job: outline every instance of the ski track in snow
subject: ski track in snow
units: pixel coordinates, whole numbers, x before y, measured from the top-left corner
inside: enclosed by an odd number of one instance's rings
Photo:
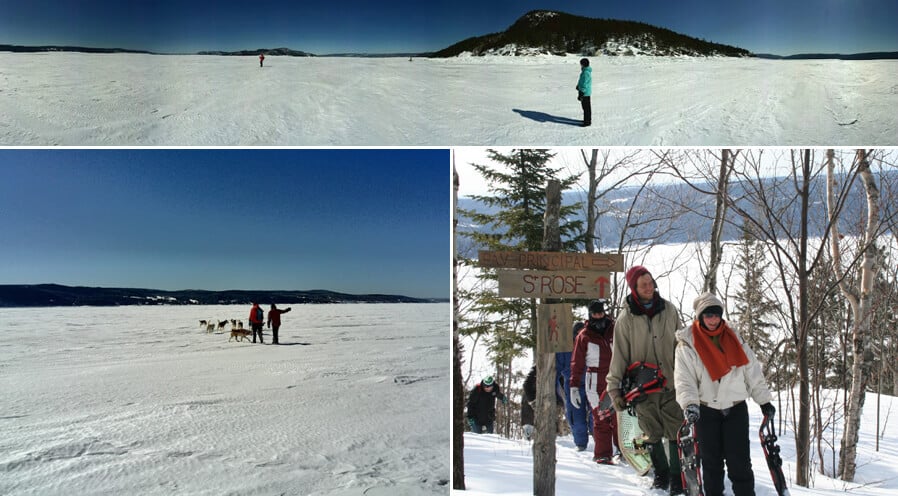
[[[269,57],[261,70],[253,57],[54,53],[22,54],[0,53],[0,116],[0,145],[275,145],[356,146],[628,145],[633,146],[777,145],[782,146],[898,145],[898,87],[894,82],[898,60],[857,61],[823,60],[794,61],[726,58],[593,57],[593,126],[585,130],[577,125],[582,116],[574,88],[579,73],[578,56],[419,58],[322,58]]]
[[[207,333],[198,327],[199,318],[244,318],[249,306],[204,306],[89,308],[0,309],[0,391],[4,391],[0,412],[0,493],[5,495],[100,494],[301,494],[311,495],[446,494],[449,475],[448,326],[448,304],[385,305],[294,305],[281,328],[281,346],[228,342],[229,332]]]

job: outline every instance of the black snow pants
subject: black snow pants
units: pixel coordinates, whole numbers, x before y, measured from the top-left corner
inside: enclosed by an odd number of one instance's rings
[[[278,336],[279,326],[272,326],[272,343],[275,344],[279,344],[278,340]]]
[[[262,323],[252,323],[253,338],[252,342],[255,343],[257,335],[260,343],[264,343],[263,336],[263,327]]]
[[[748,431],[748,408],[746,402],[743,401],[726,410],[719,410],[700,405],[700,417],[696,425],[702,468],[704,496],[722,496],[724,489],[724,460],[726,464],[726,469],[735,496],[754,496],[754,477],[751,465],[750,446]]]
[[[583,111],[583,125],[591,125],[591,96],[582,96],[580,100]]]

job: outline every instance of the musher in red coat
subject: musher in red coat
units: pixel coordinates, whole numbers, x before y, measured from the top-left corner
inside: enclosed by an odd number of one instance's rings
[[[573,391],[585,384],[587,399],[592,413],[594,445],[594,461],[603,464],[613,464],[613,449],[612,444],[617,445],[616,425],[616,416],[613,409],[600,419],[600,396],[606,389],[606,378],[611,360],[614,320],[605,313],[603,300],[594,300],[588,305],[589,318],[575,340],[571,363],[571,400],[579,402],[579,395]]]
[[[277,309],[275,304],[272,304],[268,313],[267,327],[272,329],[272,344],[279,344],[278,339],[278,333],[281,322],[280,318],[281,314],[289,312],[292,309],[289,307],[284,310]]]
[[[255,343],[257,335],[258,335],[260,343],[264,344],[263,337],[264,311],[259,307],[258,303],[253,302],[248,320],[251,326],[253,334],[253,343]]]

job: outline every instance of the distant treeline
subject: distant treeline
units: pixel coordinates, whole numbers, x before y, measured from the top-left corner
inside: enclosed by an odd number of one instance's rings
[[[153,52],[138,50],[133,50],[118,48],[102,48],[71,46],[58,46],[54,45],[48,46],[32,46],[10,45],[0,44],[0,51],[31,53],[36,52],[56,52],[60,51],[65,52],[103,53],[128,53],[153,54]]]
[[[0,285],[0,307],[90,306],[161,305],[201,305],[267,303],[299,304],[306,303],[314,304],[331,303],[418,303],[449,302],[448,298],[444,299],[416,298],[398,295],[372,294],[355,295],[323,290],[295,291],[247,291],[239,290],[217,291],[193,290],[168,291],[148,289],[122,288],[74,287],[54,284],[43,284],[39,285]]]
[[[898,52],[866,52],[868,53],[846,54],[798,54],[786,56],[782,56],[770,54],[755,54],[754,56],[758,58],[771,59],[794,60],[823,59],[852,60],[867,60],[890,59],[898,59]]]

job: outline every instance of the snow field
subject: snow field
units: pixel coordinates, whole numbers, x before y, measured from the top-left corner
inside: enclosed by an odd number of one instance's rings
[[[448,477],[448,306],[444,304],[293,305],[293,311],[284,315],[279,346],[228,342],[230,332],[207,334],[197,323],[210,315],[240,319],[250,306],[161,306],[157,307],[0,309],[0,387],[4,397],[0,418],[5,435],[0,441],[0,494],[400,494],[445,494]]]
[[[617,146],[785,146],[896,145],[898,88],[894,81],[898,61],[781,60],[669,57],[592,57],[594,125],[586,130],[577,126],[582,115],[574,88],[579,74],[578,56],[417,58],[267,57],[265,68],[259,68],[256,57],[55,53],[0,53],[0,145],[178,145],[451,146],[546,145]]]

